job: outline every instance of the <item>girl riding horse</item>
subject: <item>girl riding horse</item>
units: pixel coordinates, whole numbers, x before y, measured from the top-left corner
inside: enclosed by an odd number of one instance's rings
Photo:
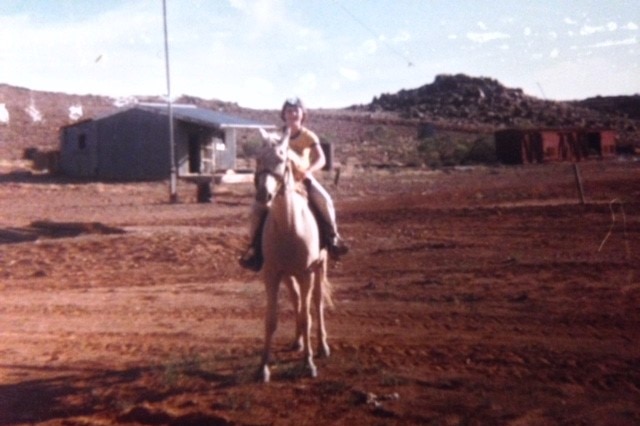
[[[317,217],[324,244],[327,248],[332,258],[336,259],[348,252],[348,247],[338,233],[334,204],[329,194],[314,177],[313,173],[320,170],[324,167],[326,160],[317,135],[302,125],[308,116],[302,101],[298,98],[292,98],[285,101],[281,110],[281,117],[285,125],[283,130],[290,135],[289,148],[295,152],[297,161],[292,162],[294,176],[296,180],[304,183],[307,189],[311,207]],[[262,229],[267,212],[267,208],[263,203],[254,202],[251,213],[250,230],[250,246],[240,260],[240,266],[257,272],[261,269],[263,261],[260,244]]]

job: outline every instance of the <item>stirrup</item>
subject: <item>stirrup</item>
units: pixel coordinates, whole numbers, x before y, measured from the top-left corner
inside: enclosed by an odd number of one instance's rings
[[[252,271],[256,272],[260,271],[263,262],[259,255],[254,251],[250,249],[250,250],[245,253],[239,260],[239,265],[244,268]]]
[[[328,246],[328,250],[330,255],[333,260],[338,260],[342,256],[346,255],[349,251],[348,247],[342,239],[338,237],[333,238]]]

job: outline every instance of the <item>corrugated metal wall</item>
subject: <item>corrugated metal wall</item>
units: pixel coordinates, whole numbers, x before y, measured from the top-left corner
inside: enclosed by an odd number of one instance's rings
[[[170,174],[170,158],[169,125],[166,115],[134,108],[97,120],[84,122],[63,128],[61,132],[61,149],[60,164],[62,173],[68,176],[104,180],[138,181],[143,180],[159,180],[168,178]],[[175,134],[176,155],[179,176],[197,173],[212,172],[214,165],[216,170],[236,169],[236,130],[232,128],[223,130],[191,123],[176,121],[174,128]],[[207,150],[212,153],[216,144],[215,162],[205,167],[206,161],[202,161]],[[199,144],[201,159],[194,159],[194,144]]]
[[[559,129],[506,129],[495,133],[496,154],[499,161],[505,164],[519,164],[564,161],[579,161],[586,158],[609,157],[615,154],[615,144],[616,134],[613,130]]]

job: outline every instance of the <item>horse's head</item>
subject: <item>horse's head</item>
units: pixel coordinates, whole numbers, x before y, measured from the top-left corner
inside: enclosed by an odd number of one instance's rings
[[[287,170],[287,162],[289,142],[289,136],[288,132],[281,136],[275,133],[270,133],[260,128],[260,132],[263,139],[263,144],[257,155],[255,181],[256,189],[256,200],[261,203],[265,204],[269,204],[276,194],[279,188],[284,181]]]

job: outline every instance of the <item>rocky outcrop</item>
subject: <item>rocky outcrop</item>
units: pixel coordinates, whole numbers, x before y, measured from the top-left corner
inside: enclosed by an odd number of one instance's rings
[[[351,107],[355,110],[377,112],[394,112],[405,118],[438,123],[448,123],[467,128],[485,128],[489,126],[495,129],[511,127],[578,127],[615,129],[622,133],[622,137],[630,140],[637,139],[640,131],[638,102],[631,97],[621,97],[610,102],[605,97],[576,102],[559,102],[540,99],[525,94],[521,89],[507,88],[495,79],[470,77],[462,74],[455,75],[438,75],[433,82],[415,89],[402,90],[395,94],[383,94],[374,98],[370,104]]]
[[[579,101],[574,102],[575,105],[588,108],[613,115],[621,115],[626,116],[631,119],[640,120],[640,95],[636,94],[631,96],[615,96],[605,97],[599,96]]]
[[[624,128],[631,124],[631,130],[636,130],[636,123],[623,123],[627,117],[619,115],[615,108],[604,109],[592,108],[594,102],[558,102],[540,99],[525,94],[522,90],[505,87],[496,80],[489,78],[477,78],[459,74],[456,75],[438,75],[432,83],[412,90],[402,90],[395,94],[383,94],[374,98],[370,104],[351,107],[355,110],[395,112],[402,117],[436,122],[443,121],[456,122],[462,125],[479,127],[489,125],[495,128],[514,127],[565,127]]]

